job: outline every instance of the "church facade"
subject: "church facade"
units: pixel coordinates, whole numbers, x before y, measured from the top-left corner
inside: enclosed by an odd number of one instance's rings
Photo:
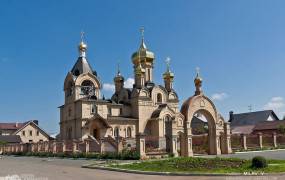
[[[192,118],[198,113],[202,113],[209,118],[209,154],[231,153],[229,127],[218,113],[212,101],[204,95],[201,89],[202,80],[198,73],[194,81],[196,86],[196,91],[194,95],[184,102],[180,112],[178,95],[173,88],[174,74],[170,69],[168,63],[166,71],[163,75],[164,85],[158,85],[153,80],[153,76],[155,55],[147,48],[143,36],[140,45],[137,51],[132,54],[131,59],[133,65],[134,79],[134,83],[133,88],[124,88],[124,78],[119,69],[114,78],[115,91],[110,100],[101,96],[101,89],[102,85],[96,72],[92,68],[89,63],[86,56],[87,46],[82,40],[78,47],[79,52],[79,56],[74,66],[68,73],[64,82],[64,88],[65,100],[64,105],[60,106],[60,136],[61,140],[88,140],[96,142],[100,145],[100,141],[111,141],[115,142],[119,139],[124,139],[124,148],[134,148],[139,152],[141,156],[146,156],[148,152],[155,151],[164,151],[172,154],[176,156],[192,156],[192,131],[190,126]],[[105,147],[106,151],[111,148]]]

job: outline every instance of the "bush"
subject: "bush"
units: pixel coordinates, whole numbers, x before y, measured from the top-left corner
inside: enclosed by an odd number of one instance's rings
[[[134,150],[123,150],[122,152],[117,155],[117,159],[126,160],[136,160],[140,159],[140,156],[138,152]]]
[[[267,162],[265,158],[261,156],[257,156],[253,158],[252,161],[252,167],[255,168],[264,168],[268,166]]]

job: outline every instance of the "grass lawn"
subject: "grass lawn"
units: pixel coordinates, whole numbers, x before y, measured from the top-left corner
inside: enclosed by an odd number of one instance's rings
[[[285,160],[268,160],[268,167],[260,169],[255,169],[251,167],[251,160],[247,160],[231,158],[206,158],[191,157],[187,158],[173,158],[164,160],[144,161],[136,163],[130,164],[113,164],[109,167],[124,169],[137,170],[143,171],[166,172],[194,173],[238,173],[251,172],[262,173],[260,172],[268,173],[285,172]]]

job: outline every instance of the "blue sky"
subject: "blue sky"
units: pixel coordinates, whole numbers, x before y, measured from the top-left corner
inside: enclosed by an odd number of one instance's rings
[[[88,59],[105,85],[111,83],[116,70],[116,64],[120,60],[122,72],[126,79],[134,76],[130,56],[138,48],[140,40],[139,28],[144,25],[146,44],[156,55],[154,82],[162,84],[162,75],[165,69],[165,60],[168,55],[171,59],[171,68],[175,75],[175,88],[178,93],[181,102],[194,93],[193,79],[195,75],[195,68],[200,67],[203,80],[203,89],[206,95],[213,98],[220,112],[228,119],[228,113],[231,109],[235,112],[247,112],[249,104],[253,106],[253,110],[274,109],[281,118],[285,114],[284,100],[285,96],[285,85],[283,81],[285,62],[285,1],[281,0],[195,0],[177,0],[173,1],[159,0],[151,0],[137,1],[133,0],[77,1],[65,0],[27,1],[8,0],[0,2],[0,20],[1,24],[0,33],[0,85],[0,122],[20,122],[31,119],[40,119],[40,125],[50,133],[59,132],[59,111],[57,107],[63,104],[63,82],[67,73],[72,67],[78,57],[77,46],[80,40],[80,31],[84,30],[86,35],[85,39],[88,45]],[[103,90],[106,97],[110,97],[111,91]]]

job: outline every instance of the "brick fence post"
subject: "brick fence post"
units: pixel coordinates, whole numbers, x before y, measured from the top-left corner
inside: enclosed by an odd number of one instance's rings
[[[77,142],[75,141],[73,141],[73,153],[76,153],[77,151]]]
[[[53,154],[56,154],[57,152],[57,144],[55,140],[53,143],[52,141],[52,150]]]
[[[275,131],[273,134],[273,144],[274,148],[277,148],[278,147],[277,142],[277,133]]]
[[[66,152],[66,141],[63,141],[62,144],[62,152]]]
[[[39,142],[37,142],[37,152],[41,152],[41,145],[43,145]]]
[[[241,136],[242,140],[241,138],[242,144],[242,148],[245,150],[247,150],[247,139],[246,134],[241,134]]]
[[[262,137],[262,133],[258,133],[259,146],[262,150],[263,146]]]
[[[117,137],[116,141],[117,145],[117,150],[116,148],[117,152],[117,153],[121,153],[123,149],[123,142],[121,137]],[[102,149],[102,145],[101,145],[101,149]],[[103,143],[99,143],[101,144],[102,144]]]
[[[90,142],[87,140],[85,140],[85,152],[88,153],[90,152]]]

